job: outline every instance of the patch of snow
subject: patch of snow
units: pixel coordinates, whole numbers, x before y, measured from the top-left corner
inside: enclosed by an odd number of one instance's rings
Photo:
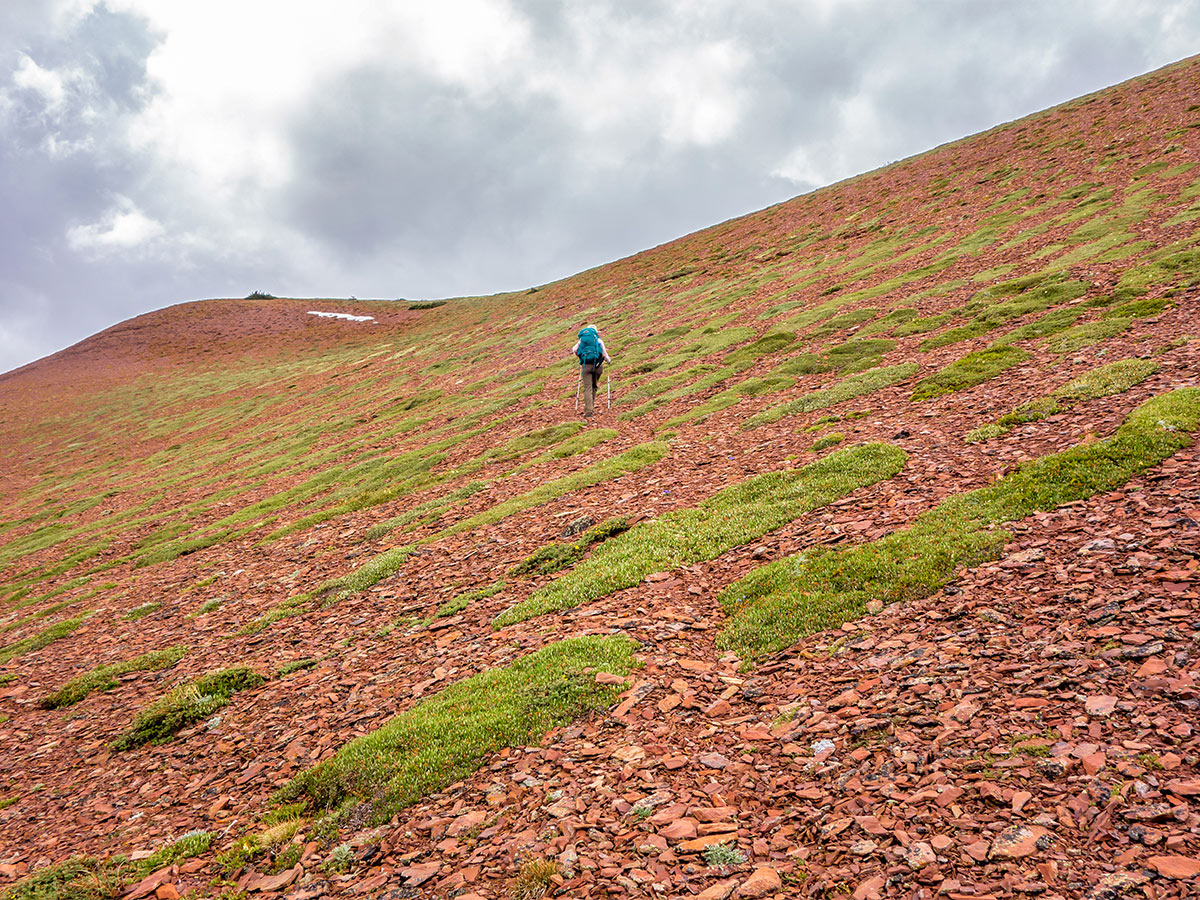
[[[374,317],[370,316],[359,316],[343,313],[316,311],[308,311],[308,315],[313,315],[321,317],[342,319],[359,322],[374,321]]]

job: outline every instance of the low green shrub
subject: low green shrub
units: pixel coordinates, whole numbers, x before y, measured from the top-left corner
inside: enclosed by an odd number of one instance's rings
[[[316,666],[321,661],[317,658],[301,658],[303,659],[293,660],[283,664],[278,671],[278,676],[281,677]]]
[[[335,828],[341,822],[352,819],[357,829],[386,821],[397,811],[454,782],[466,779],[480,767],[486,756],[504,747],[537,745],[547,730],[609,707],[622,688],[597,682],[595,672],[625,675],[633,668],[635,643],[622,636],[586,636],[557,642],[504,666],[492,668],[449,687],[389,721],[380,728],[343,746],[333,757],[301,773],[276,794],[276,803],[303,802],[312,813],[327,813],[327,822]]]
[[[195,831],[186,834],[142,860],[134,861],[119,855],[102,860],[92,856],[75,856],[61,863],[34,871],[20,881],[6,888],[0,896],[5,900],[116,900],[128,886],[165,867],[208,852],[214,838],[211,832]]]
[[[986,487],[952,497],[917,518],[911,526],[869,543],[839,548],[816,548],[763,566],[726,588],[718,597],[731,616],[717,646],[753,659],[788,647],[805,636],[858,618],[872,600],[889,603],[929,596],[951,581],[958,569],[995,558],[1012,536],[997,526],[1118,488],[1138,473],[1156,465],[1192,443],[1189,435],[1200,427],[1200,388],[1184,388],[1153,398],[1134,410],[1111,438],[1037,459]]]
[[[795,333],[790,331],[775,331],[769,332],[746,346],[736,349],[725,356],[723,364],[739,369],[749,367],[754,361],[763,356],[770,355],[778,352],[795,341],[796,337]]]
[[[172,667],[187,653],[187,646],[174,646],[163,650],[151,651],[129,660],[98,666],[86,673],[71,680],[56,692],[40,700],[42,707],[53,709],[72,705],[82,700],[95,691],[108,691],[118,686],[117,676],[137,671],[153,671]]]
[[[831,432],[816,440],[810,448],[811,452],[820,452],[841,443],[845,438],[845,434],[841,432]]]
[[[967,354],[936,373],[918,382],[911,399],[918,401],[968,389],[986,381],[1006,370],[1022,363],[1031,358],[1031,354],[1021,349],[1003,344],[998,344]]]
[[[607,520],[582,533],[574,541],[553,543],[541,548],[511,569],[509,574],[514,576],[550,574],[568,567],[584,557],[588,549],[628,530],[632,526],[626,517],[615,517]]]
[[[264,678],[248,667],[234,667],[203,676],[176,686],[137,715],[130,728],[112,743],[113,750],[128,750],[149,743],[161,744],[170,740],[176,733],[189,725],[207,718],[227,704],[234,693],[261,684]]]
[[[501,592],[508,584],[502,580],[497,580],[482,588],[461,593],[440,606],[433,618],[443,618],[460,612],[473,602],[493,596]]]
[[[1122,393],[1145,380],[1158,371],[1159,367],[1154,361],[1131,358],[1114,362],[1090,371],[1059,387],[1049,395],[1021,404],[992,424],[981,426],[968,433],[964,439],[969,443],[982,442],[1007,433],[1018,425],[1036,422],[1060,412],[1077,403]]]
[[[1133,320],[1129,318],[1120,317],[1078,324],[1046,340],[1044,345],[1051,353],[1062,354],[1072,353],[1091,345],[1120,334],[1129,328]]]
[[[647,575],[714,558],[864,486],[889,478],[901,470],[907,455],[898,448],[883,444],[867,444],[839,451],[799,469],[758,475],[721,491],[695,507],[672,511],[608,540],[572,570],[498,616],[493,625],[501,627],[556,610],[572,608],[641,582]]]
[[[919,370],[919,366],[913,362],[898,365],[873,369],[849,376],[825,388],[811,392],[793,401],[764,410],[746,420],[742,427],[746,429],[775,422],[785,417],[813,411],[835,405],[844,401],[866,395],[909,378]]]
[[[17,641],[0,648],[0,665],[5,663],[18,656],[43,648],[53,642],[69,635],[80,626],[90,613],[90,611],[77,617],[54,624],[31,636]]]

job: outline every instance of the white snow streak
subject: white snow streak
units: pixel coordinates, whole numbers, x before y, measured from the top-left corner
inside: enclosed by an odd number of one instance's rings
[[[358,322],[374,321],[374,317],[370,316],[358,316],[344,313],[340,313],[319,311],[308,311],[308,314],[321,317],[330,318],[335,318]]]

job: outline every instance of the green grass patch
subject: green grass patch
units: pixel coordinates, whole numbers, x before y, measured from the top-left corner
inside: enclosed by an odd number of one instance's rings
[[[1200,204],[1196,204],[1180,212],[1165,222],[1163,226],[1168,227],[1189,223],[1200,219]]]
[[[881,318],[864,327],[857,332],[858,338],[864,338],[872,335],[890,333],[894,329],[912,322],[920,317],[920,313],[918,309],[911,307],[901,307],[892,310]]]
[[[893,337],[900,338],[933,332],[942,327],[952,319],[952,313],[944,313],[932,316],[914,318],[897,325],[890,330]]]
[[[1159,371],[1159,364],[1151,360],[1135,358],[1130,358],[1110,363],[1087,372],[1054,391],[1052,396],[1066,403],[1077,403],[1122,393],[1144,381]]]
[[[965,436],[963,440],[967,443],[978,443],[987,441],[1005,434],[1008,430],[996,423],[987,423],[969,431]]]
[[[1031,353],[1008,345],[1000,344],[967,354],[936,373],[918,382],[912,395],[914,402],[968,389],[989,380],[1004,371],[1020,364],[1031,358]]]
[[[1060,333],[1073,325],[1079,317],[1083,314],[1083,310],[1072,308],[1064,308],[1049,311],[1033,321],[1017,328],[1002,336],[997,342],[1010,344],[1023,340],[1034,340]]]
[[[547,731],[608,707],[616,699],[621,687],[596,683],[594,675],[597,670],[623,676],[633,669],[635,643],[622,636],[586,636],[557,642],[504,666],[488,670],[449,687],[398,716],[380,728],[343,746],[333,757],[297,776],[275,796],[278,803],[304,802],[313,813],[325,812],[327,825],[333,829],[350,819],[358,829],[387,821],[393,814],[452,783],[466,779],[481,766],[487,756],[505,747],[537,745]]]
[[[659,461],[669,453],[670,445],[664,442],[647,442],[596,463],[582,470],[545,483],[517,497],[502,502],[491,508],[447,528],[441,534],[446,536],[471,530],[484,525],[493,524],[513,514],[545,504],[569,493],[637,471]]]
[[[510,569],[509,574],[513,576],[552,574],[570,566],[582,559],[590,548],[628,530],[630,526],[628,519],[623,517],[609,519],[580,534],[573,542],[556,542],[543,547]]]
[[[871,599],[888,603],[926,597],[950,582],[959,566],[972,566],[996,557],[1012,536],[996,526],[1118,488],[1136,474],[1157,465],[1191,442],[1190,436],[1200,422],[1200,389],[1186,388],[1153,398],[1132,412],[1111,439],[1082,445],[1034,461],[985,488],[954,496],[917,518],[912,526],[870,543],[844,548],[815,548],[757,569],[722,592],[719,599],[732,616],[717,645],[751,659],[789,647],[805,636],[860,617]]]
[[[739,369],[747,367],[760,357],[776,353],[793,343],[796,338],[795,332],[785,331],[769,332],[746,346],[737,349],[726,355],[724,359],[724,364]]]
[[[883,444],[866,444],[836,452],[800,469],[762,474],[723,490],[693,508],[677,510],[638,525],[598,547],[587,560],[497,617],[494,624],[497,628],[557,610],[575,607],[641,582],[647,575],[718,557],[856,489],[894,476],[903,466],[907,456],[901,449]]]
[[[881,363],[883,355],[895,348],[896,340],[877,339],[853,339],[834,346],[820,354],[810,353],[802,353],[785,361],[777,367],[776,372],[791,375],[800,375],[820,373],[834,370],[855,372],[874,367]]]
[[[1136,291],[1145,292],[1157,287],[1175,287],[1184,288],[1200,282],[1200,249],[1190,248],[1178,243],[1154,255],[1151,260],[1139,266],[1129,269],[1122,275],[1119,283],[1120,287]]]
[[[870,321],[876,317],[880,311],[877,307],[866,307],[845,312],[828,319],[810,333],[810,337],[814,339],[825,337],[837,331],[846,329]]]
[[[114,750],[128,750],[149,743],[161,744],[170,740],[176,733],[189,725],[207,718],[228,704],[233,694],[241,690],[255,687],[263,682],[263,677],[247,667],[234,667],[205,675],[178,685],[138,714],[129,729],[111,744]]]
[[[610,428],[595,428],[573,435],[533,460],[534,463],[538,463],[563,459],[585,452],[600,444],[618,436],[618,431]]]
[[[215,597],[207,600],[202,603],[195,612],[189,614],[189,617],[194,617],[208,613],[222,606],[226,601],[226,597]]]
[[[1046,349],[1057,354],[1072,353],[1120,334],[1127,330],[1131,325],[1133,320],[1129,318],[1110,318],[1076,325],[1046,340],[1045,345]]]
[[[681,366],[692,366],[697,360],[726,350],[753,338],[755,334],[754,329],[747,327],[723,327],[710,325],[692,332],[687,337],[679,342],[679,347],[672,352],[665,354],[648,350],[640,354],[627,354],[622,360],[622,371],[631,376],[651,372],[676,369]]]
[[[972,315],[972,322],[926,339],[921,345],[921,350],[930,350],[986,334],[1017,318],[1047,310],[1083,296],[1087,289],[1086,282],[1040,273],[1013,279],[979,291],[963,308],[962,313]]]
[[[97,666],[86,673],[71,680],[56,692],[42,699],[41,704],[44,708],[54,709],[72,705],[82,700],[95,691],[108,691],[118,686],[118,676],[139,671],[155,671],[172,667],[187,653],[187,647],[175,646],[163,650],[151,651],[131,659],[115,663]]]
[[[1055,397],[1041,397],[1019,405],[1011,412],[1001,417],[997,424],[1006,431],[1018,425],[1039,421],[1059,412],[1064,408]]]
[[[75,856],[61,863],[40,869],[3,891],[3,900],[114,900],[129,886],[158,870],[208,852],[214,838],[211,832],[196,831],[187,833],[174,842],[161,848],[142,860],[133,861],[120,854],[103,860],[89,856]]]
[[[439,607],[433,618],[441,618],[453,615],[465,609],[473,602],[491,597],[503,591],[507,584],[505,580],[497,580],[482,588],[460,593]]]
[[[625,399],[632,403],[655,397],[674,389],[699,376],[715,371],[718,367],[708,364],[698,364],[649,381],[628,392]]]
[[[188,555],[215,545],[235,533],[233,529],[223,529],[217,533],[203,537],[177,541],[173,542],[154,551],[139,556],[135,564],[135,568],[143,568],[165,562],[169,562],[181,556]]]
[[[964,439],[969,443],[982,442],[1007,433],[1017,426],[1042,420],[1081,402],[1119,394],[1144,381],[1160,369],[1155,361],[1131,358],[1114,362],[1090,371],[1053,391],[1050,395],[1021,404],[993,424],[981,426],[968,433]]]
[[[389,534],[397,528],[435,521],[451,508],[466,499],[488,488],[492,481],[474,480],[445,495],[415,506],[404,513],[373,525],[363,535],[364,542],[377,540]]]
[[[729,378],[738,373],[733,367],[722,367],[718,369],[709,370],[694,382],[659,395],[635,407],[620,414],[618,418],[622,421],[628,421],[653,411],[675,400],[693,393],[699,393],[721,384]],[[696,367],[697,371],[703,367]]]
[[[847,377],[826,388],[814,391],[787,403],[766,409],[751,417],[743,424],[742,428],[751,428],[775,422],[787,416],[801,414],[829,407],[845,401],[866,395],[909,378],[919,370],[919,366],[913,362],[898,365],[873,369]]]
[[[795,378],[785,375],[770,375],[760,378],[749,378],[724,390],[703,403],[678,416],[672,418],[663,423],[662,428],[668,428],[680,425],[690,421],[701,421],[708,416],[737,404],[742,398],[758,396],[783,390],[795,384]]]
[[[967,324],[950,329],[928,338],[921,343],[919,349],[923,351],[928,351],[981,336],[996,327],[981,321],[974,321]]]
[[[43,648],[53,642],[69,635],[78,628],[90,613],[90,611],[78,617],[62,621],[46,628],[36,634],[12,643],[0,648],[0,665],[4,664],[14,658]]]
[[[830,448],[844,441],[846,435],[841,432],[831,432],[816,440],[810,448],[811,452],[820,452]]]
[[[1101,319],[1118,318],[1143,318],[1156,316],[1163,312],[1171,302],[1168,298],[1144,298],[1123,303],[1118,306],[1105,310],[1101,315]]]
[[[240,633],[254,633],[281,619],[301,614],[319,597],[326,605],[348,595],[365,590],[399,571],[415,550],[445,537],[497,522],[509,516],[544,504],[572,492],[637,471],[659,461],[669,453],[670,445],[665,442],[648,442],[634,447],[620,454],[598,462],[580,471],[543,484],[517,497],[507,500],[412,544],[390,548],[348,574],[325,582],[313,593],[291,598],[242,629]]]
[[[585,426],[577,421],[538,429],[511,439],[501,446],[487,450],[478,457],[455,468],[445,478],[455,478],[474,473],[485,466],[497,462],[508,462],[533,451],[555,445],[578,437]],[[580,451],[570,448],[560,456],[546,455],[547,459],[564,458]]]
[[[302,816],[304,804],[293,804],[275,808],[264,817],[261,823],[263,830],[240,836],[229,849],[217,856],[216,862],[228,872],[247,866],[269,855],[270,859],[259,863],[259,867],[276,873],[292,867],[299,861],[303,848],[291,841],[307,820]]]
[[[155,612],[161,608],[162,604],[157,602],[147,602],[131,609],[122,616],[122,619],[126,621],[135,621],[151,614]]]
[[[314,667],[321,661],[317,658],[301,658],[303,659],[293,660],[283,664],[278,671],[278,676],[283,677],[292,673]]]

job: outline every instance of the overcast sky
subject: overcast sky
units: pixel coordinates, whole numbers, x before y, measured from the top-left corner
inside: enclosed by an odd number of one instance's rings
[[[496,292],[544,283],[1114,83],[1200,51],[1200,0],[1133,2],[1126,0],[626,0],[619,2],[509,0],[0,0],[0,372],[19,366],[141,312],[183,301],[263,290],[283,296],[434,297]]]

